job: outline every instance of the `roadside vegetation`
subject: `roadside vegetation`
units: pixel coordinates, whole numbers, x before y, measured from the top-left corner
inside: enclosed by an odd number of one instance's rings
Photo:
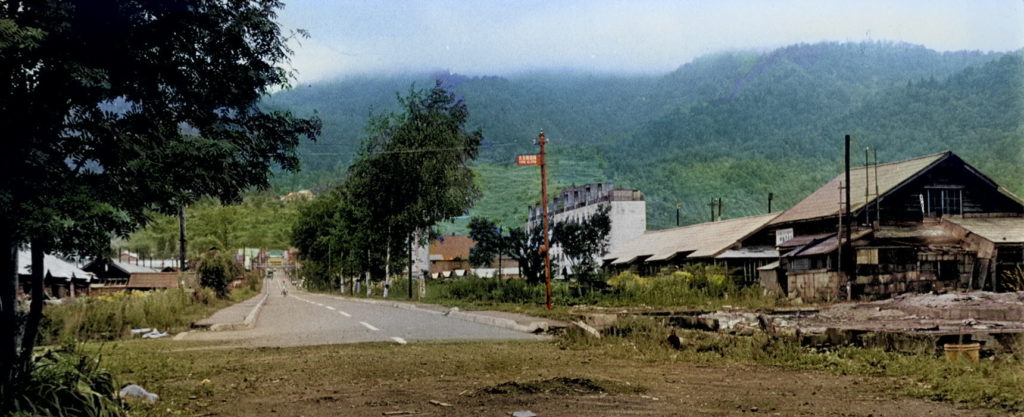
[[[822,349],[802,346],[793,338],[759,333],[753,336],[741,336],[692,330],[672,330],[653,318],[636,318],[621,321],[603,332],[600,339],[589,337],[580,329],[568,329],[558,342],[559,346],[576,351],[598,351],[610,358],[628,359],[656,363],[692,363],[717,367],[729,363],[761,365],[794,369],[827,372],[836,375],[857,375],[894,378],[894,385],[908,394],[925,399],[965,404],[974,407],[996,408],[1011,412],[1024,411],[1024,360],[1024,344],[1018,344],[1013,353],[1001,354],[983,359],[976,363],[968,361],[951,362],[936,354],[934,346],[922,344],[915,353],[898,352],[852,347]],[[671,334],[679,339],[678,349],[668,341]]]
[[[601,276],[584,283],[560,280],[552,282],[552,311],[545,307],[546,291],[544,282],[531,283],[524,279],[501,279],[470,277],[430,280],[426,282],[426,295],[420,298],[420,280],[413,280],[413,298],[409,298],[408,281],[405,277],[392,280],[389,298],[406,301],[414,301],[468,309],[482,309],[515,312],[562,320],[576,319],[588,309],[617,308],[623,310],[670,309],[715,310],[727,305],[752,310],[765,310],[788,305],[787,299],[771,294],[765,294],[762,288],[741,286],[727,276],[724,267],[694,265],[675,271],[666,271],[654,277],[641,277],[629,271],[609,276]],[[378,284],[370,297],[380,297],[381,291]],[[366,298],[365,291],[353,294],[346,287],[347,294]],[[330,291],[337,293],[337,286]]]
[[[131,329],[140,328],[158,329],[165,332],[177,333],[189,329],[191,324],[231,304],[251,298],[260,292],[262,283],[258,273],[245,274],[241,285],[227,292],[224,297],[218,297],[216,288],[200,287],[194,290],[172,289],[149,291],[119,291],[105,296],[70,298],[59,304],[45,306],[41,334],[43,344],[53,344],[65,341],[107,341],[123,339],[131,336]]]

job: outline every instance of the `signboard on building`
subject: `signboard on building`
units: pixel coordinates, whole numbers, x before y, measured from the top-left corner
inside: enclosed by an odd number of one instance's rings
[[[525,155],[517,155],[517,165],[522,166],[535,166],[540,165],[540,156],[536,154],[529,154]]]
[[[785,242],[794,239],[794,232],[792,228],[788,228],[786,229],[779,229],[775,231],[775,242],[776,246],[780,245]]]

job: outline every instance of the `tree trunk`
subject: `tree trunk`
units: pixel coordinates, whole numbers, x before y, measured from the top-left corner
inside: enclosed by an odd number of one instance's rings
[[[21,364],[25,366],[30,363],[36,340],[38,333],[38,328],[42,318],[43,308],[44,288],[45,270],[44,266],[45,248],[38,240],[33,242],[31,249],[31,260],[32,264],[31,269],[32,283],[30,308],[26,323],[24,335],[21,347]]]
[[[365,277],[366,295],[367,297],[371,296],[371,287],[370,282],[371,276],[369,271],[367,271]]]
[[[383,299],[388,297],[390,282],[390,246],[386,247],[385,268],[385,276],[383,294]]]
[[[17,258],[17,246],[10,226],[14,222],[9,220],[0,224],[0,380],[5,388],[12,382],[11,373],[15,368],[17,361],[17,350],[16,295],[18,283]]]

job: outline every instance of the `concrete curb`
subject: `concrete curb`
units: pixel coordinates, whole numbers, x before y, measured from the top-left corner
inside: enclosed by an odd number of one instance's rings
[[[213,331],[244,330],[253,328],[260,312],[269,295],[269,292],[264,292],[261,298],[246,316],[244,320],[240,323],[220,323],[211,325],[208,330]]]
[[[466,321],[527,333],[547,332],[549,326],[547,322],[532,322],[527,325],[523,325],[511,319],[487,316],[460,311],[456,309],[449,309],[445,312],[438,311],[422,308],[411,303],[350,297],[331,294],[309,293],[311,294],[322,295],[345,300],[386,306],[408,310],[416,310],[445,316]]]

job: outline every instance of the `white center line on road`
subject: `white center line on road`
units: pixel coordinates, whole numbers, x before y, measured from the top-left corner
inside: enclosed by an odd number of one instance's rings
[[[396,343],[403,344],[401,345],[407,344],[407,341],[402,338],[398,337],[391,337],[391,339],[395,341]]]
[[[360,324],[372,331],[378,331],[381,330],[377,328],[370,324],[366,322],[360,322]]]
[[[339,314],[344,316],[347,317],[352,317],[351,315],[346,312],[342,311],[338,311]]]
[[[335,311],[335,308],[330,306],[326,306],[326,308],[333,311],[334,309]]]

